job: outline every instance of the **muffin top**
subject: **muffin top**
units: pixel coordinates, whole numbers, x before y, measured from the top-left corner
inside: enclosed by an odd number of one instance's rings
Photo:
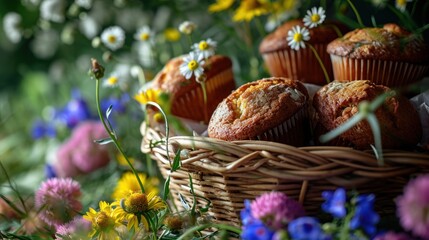
[[[243,85],[233,92],[219,104],[212,116],[208,128],[209,137],[217,138],[225,140],[232,140],[249,139],[258,135],[280,124],[291,117],[306,104],[308,97],[307,90],[301,82],[285,78],[273,77],[251,82]]]
[[[414,63],[429,63],[429,47],[425,44],[423,40],[395,24],[391,23],[386,25],[382,28],[366,28],[353,30],[342,37],[335,40],[329,44],[327,49],[328,53],[340,56],[357,59],[376,59],[383,60],[402,61]]]
[[[381,85],[376,85],[370,81],[366,80],[357,80],[349,82],[342,82],[334,81],[320,89],[315,95],[313,100],[313,104],[317,113],[319,123],[328,131],[336,128],[348,120],[359,111],[359,104],[363,101],[371,101],[390,90],[389,88]],[[381,130],[383,147],[387,148],[398,147],[417,144],[421,136],[421,124],[418,114],[407,98],[398,95],[387,97],[383,105],[375,111]],[[340,139],[344,140],[354,147],[361,149],[365,149],[370,148],[370,144],[374,143],[372,131],[369,125],[366,121],[361,121],[352,128],[339,136]]]
[[[293,27],[297,26],[304,27],[302,19],[297,19],[286,22],[280,26],[273,32],[265,37],[261,43],[259,47],[259,53],[266,53],[279,50],[290,49],[287,39],[288,33]],[[327,22],[315,28],[308,29],[310,34],[310,40],[306,42],[311,44],[318,43],[328,43],[339,37],[334,27],[334,24],[340,31],[345,32],[346,27],[340,23],[334,22]]]
[[[171,59],[158,74],[157,74],[152,82],[152,88],[159,89],[170,94],[174,97],[200,86],[195,80],[194,74],[191,79],[187,80],[180,72],[180,66],[183,62],[183,56]],[[209,78],[225,70],[232,68],[232,62],[229,57],[219,55],[215,55],[208,58],[205,62],[203,66],[206,77]]]

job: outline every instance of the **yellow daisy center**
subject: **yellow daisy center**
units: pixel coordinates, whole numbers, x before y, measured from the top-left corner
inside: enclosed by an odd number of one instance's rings
[[[110,85],[114,85],[118,83],[118,78],[116,76],[112,76],[107,79],[107,83]]]
[[[301,42],[303,38],[303,35],[300,33],[295,33],[293,37],[293,40],[296,42]]]
[[[111,43],[115,43],[117,39],[118,38],[114,35],[109,35],[107,39],[108,42]]]
[[[147,41],[150,37],[151,36],[147,33],[141,33],[140,35],[140,39],[143,41]]]
[[[200,50],[204,50],[208,49],[209,46],[207,42],[205,41],[201,41],[199,44],[199,48]]]
[[[109,227],[111,224],[111,218],[104,212],[100,212],[96,217],[95,221],[97,226],[101,229],[103,229]]]
[[[148,201],[146,195],[142,193],[134,193],[127,197],[124,203],[125,205],[126,211],[132,213],[140,213],[144,212],[148,210]]]
[[[400,6],[405,6],[406,4],[406,0],[396,0],[397,4]]]
[[[311,17],[311,21],[315,23],[319,21],[320,19],[320,15],[318,14],[313,14]]]
[[[198,62],[195,60],[193,60],[188,63],[188,68],[192,71],[196,70],[199,66]]]

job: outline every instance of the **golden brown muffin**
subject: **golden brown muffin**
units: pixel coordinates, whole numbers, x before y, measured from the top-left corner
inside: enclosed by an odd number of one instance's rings
[[[209,137],[225,140],[238,140],[255,139],[282,142],[294,145],[302,145],[304,142],[304,130],[309,127],[306,126],[308,114],[307,109],[308,94],[306,89],[302,83],[298,81],[285,78],[272,77],[245,84],[238,88],[219,104],[212,116],[208,128],[208,133]]]
[[[316,111],[319,127],[328,131],[333,130],[347,121],[359,111],[359,104],[363,101],[371,101],[390,90],[389,88],[381,85],[377,85],[370,81],[366,80],[355,80],[357,81],[345,82],[335,81],[321,88],[315,95],[313,101],[313,105]],[[397,148],[409,146],[415,146],[420,140],[422,133],[421,123],[417,112],[409,101],[409,100],[402,96],[390,96],[385,101],[383,105],[377,109],[375,113],[378,120],[381,131],[383,148]],[[352,128],[342,134],[330,144],[350,146],[359,149],[369,149],[371,144],[375,144],[372,131],[366,120],[360,122]]]
[[[227,56],[216,55],[208,58],[203,66],[206,77],[207,103],[207,112],[204,112],[204,105],[203,94],[201,84],[195,81],[195,76],[188,80],[181,74],[179,69],[183,61],[182,57],[178,57],[171,60],[166,64],[162,71],[157,74],[154,79],[151,87],[157,89],[161,89],[162,91],[170,94],[172,104],[171,111],[175,116],[181,117],[197,121],[208,123],[210,117],[218,104],[235,89],[235,84],[232,69],[232,62]]]
[[[327,50],[331,56],[334,72],[335,79],[340,81],[361,80],[370,80],[376,83],[390,87],[399,87],[407,85],[421,79],[429,68],[429,47],[418,37],[408,32],[396,24],[387,24],[382,28],[369,28],[357,29],[348,33],[341,38],[336,39],[329,44]]]
[[[262,55],[269,72],[271,76],[278,77],[286,77],[299,80],[304,82],[322,85],[327,83],[321,67],[314,54],[309,47],[297,51],[290,48],[287,41],[288,33],[293,27],[297,26],[304,27],[302,19],[289,21],[278,27],[275,31],[264,38],[259,47],[259,51]],[[333,77],[331,61],[326,51],[327,44],[333,40],[339,37],[337,31],[346,32],[345,27],[339,23],[333,22],[327,22],[315,28],[309,29],[310,35],[310,40],[306,42],[310,44],[315,48],[331,78]]]

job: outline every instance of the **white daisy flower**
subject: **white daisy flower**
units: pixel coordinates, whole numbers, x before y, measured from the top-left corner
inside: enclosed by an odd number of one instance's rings
[[[134,37],[137,41],[146,42],[153,42],[153,38],[154,34],[148,26],[143,26],[135,33]]]
[[[100,25],[96,22],[94,18],[90,16],[85,14],[81,14],[79,24],[79,29],[81,33],[89,39],[93,39],[99,33],[100,29]]]
[[[131,74],[130,71],[131,67],[127,64],[117,64],[114,69],[109,76],[104,79],[103,84],[104,87],[109,87],[113,88],[115,87],[119,87],[122,89],[127,89],[128,85],[129,82],[131,78]]]
[[[182,23],[181,23],[178,28],[180,32],[188,35],[192,34],[192,33],[197,27],[198,26],[194,23],[190,21],[186,21]]]
[[[183,62],[180,67],[180,72],[186,79],[190,79],[194,73],[197,79],[199,77],[203,74],[204,70],[202,66],[205,62],[203,60],[204,58],[202,54],[193,52],[190,52],[189,55],[188,55],[183,58]]]
[[[395,7],[396,5],[396,8],[403,12],[407,11],[406,10],[407,2],[412,2],[412,0],[396,0],[395,3],[396,1]]]
[[[298,26],[294,26],[288,33],[288,37],[287,38],[288,44],[291,48],[295,50],[299,50],[301,48],[305,48],[305,41],[308,41],[310,38],[310,34],[307,28]]]
[[[304,17],[303,21],[305,26],[311,28],[317,27],[318,25],[322,24],[326,17],[325,10],[321,7],[318,8],[314,7],[312,9],[307,11],[307,15]]]
[[[20,27],[22,21],[22,17],[18,14],[14,12],[9,12],[4,16],[3,21],[3,28],[6,36],[12,43],[16,43],[20,42],[22,35]]]
[[[201,41],[198,43],[193,44],[192,48],[195,52],[200,53],[202,54],[205,59],[206,59],[209,57],[214,55],[215,54],[215,50],[217,46],[217,43],[209,38],[209,39]]]
[[[81,7],[86,9],[90,9],[92,7],[93,1],[94,0],[75,0],[75,4]]]
[[[103,86],[108,87],[114,88],[115,87],[119,86],[120,80],[120,78],[116,72],[112,72],[108,77],[104,79],[103,84]]]
[[[153,47],[149,44],[145,42],[135,42],[137,43],[133,46],[134,52],[138,53],[137,54],[138,60],[143,67],[152,67],[155,65],[155,61],[154,56]]]
[[[40,17],[48,21],[56,22],[60,23],[64,22],[65,18],[65,14],[66,4],[67,4],[66,0],[45,0],[41,3],[40,8]]]
[[[125,33],[123,29],[121,27],[117,26],[113,26],[104,30],[101,35],[101,40],[105,46],[112,50],[116,50],[120,48],[124,45],[125,37]]]

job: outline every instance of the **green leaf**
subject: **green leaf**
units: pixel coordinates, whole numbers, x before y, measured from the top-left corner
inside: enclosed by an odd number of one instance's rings
[[[106,111],[106,118],[109,119],[111,113],[113,108],[113,105],[110,105]]]
[[[182,205],[186,210],[190,210],[191,208],[186,200],[183,195],[179,193],[179,199]]]
[[[178,149],[178,151],[176,153],[174,160],[173,159],[172,172],[173,172],[177,170],[181,167],[181,163],[180,159],[181,161],[180,157],[181,149]]]
[[[168,176],[164,184],[164,188],[163,199],[165,201],[167,199],[170,192],[169,186],[170,184],[170,176]]]
[[[113,142],[113,140],[109,137],[110,138],[98,139],[99,140],[94,140],[94,142],[100,145],[105,145]]]

